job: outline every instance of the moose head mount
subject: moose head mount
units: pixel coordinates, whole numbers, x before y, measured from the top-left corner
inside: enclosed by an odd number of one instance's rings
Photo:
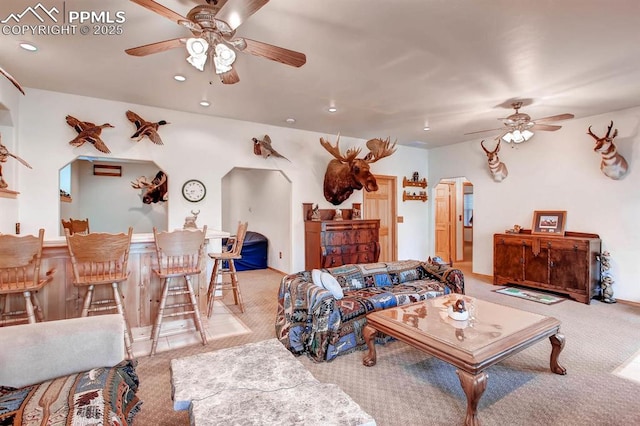
[[[370,171],[370,164],[390,155],[395,152],[396,141],[392,145],[389,138],[383,140],[378,138],[367,141],[366,145],[370,152],[363,158],[356,158],[362,149],[349,148],[344,156],[340,151],[338,134],[335,146],[323,138],[319,138],[321,145],[334,157],[327,166],[324,179],[324,193],[325,199],[334,205],[338,205],[350,197],[354,190],[359,190],[363,188],[367,191],[374,192],[378,190],[376,179]]]
[[[624,157],[617,153],[616,147],[613,143],[613,139],[618,135],[618,129],[615,129],[614,134],[610,136],[611,131],[613,127],[613,121],[609,124],[606,135],[604,137],[600,138],[591,131],[591,126],[589,126],[588,133],[591,136],[597,141],[593,151],[600,153],[602,157],[602,159],[600,167],[602,172],[608,177],[615,180],[621,179],[626,174],[628,169],[628,165]]]
[[[486,154],[488,161],[489,170],[492,176],[494,181],[499,182],[505,179],[508,175],[508,171],[506,165],[499,160],[498,154],[500,147],[500,139],[498,139],[498,143],[493,151],[489,151],[484,145],[484,141],[485,140],[481,141],[481,145]]]
[[[143,189],[142,200],[144,204],[149,204],[167,201],[168,197],[168,187],[167,176],[163,171],[159,171],[150,183],[144,175],[137,178],[136,182],[131,182],[132,188],[137,189]]]

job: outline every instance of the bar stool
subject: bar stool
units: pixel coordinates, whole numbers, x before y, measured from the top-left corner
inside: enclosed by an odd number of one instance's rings
[[[208,253],[209,257],[214,261],[213,268],[207,294],[208,317],[210,318],[213,312],[213,304],[218,284],[217,282],[220,275],[220,286],[221,290],[228,288],[232,290],[234,297],[235,304],[238,305],[242,313],[244,313],[244,305],[241,294],[234,260],[241,259],[241,252],[249,222],[244,222],[239,221],[236,235],[228,238],[225,246],[224,244],[221,253]],[[230,275],[230,282],[224,283],[224,275]],[[223,262],[228,262],[228,268],[224,267]]]
[[[68,222],[63,219],[60,220],[64,229],[69,229],[71,235],[78,233],[81,234],[86,234],[90,233],[89,226],[89,222],[88,218],[83,220],[70,218]]]
[[[200,313],[191,281],[191,276],[200,274],[207,227],[206,225],[200,230],[196,229],[178,230],[167,232],[158,232],[154,226],[153,231],[157,255],[158,267],[153,270],[162,281],[162,293],[156,319],[154,323],[151,337],[152,341],[151,356],[155,355],[163,317],[191,316],[197,330],[200,334],[203,345],[207,344],[206,333],[203,326]],[[172,278],[184,278],[184,284],[172,286]],[[167,298],[182,296],[180,300],[167,305]],[[188,301],[183,301],[186,294]],[[165,309],[171,311],[165,314]]]
[[[129,274],[127,267],[133,227],[129,227],[127,234],[95,233],[71,235],[69,229],[65,229],[65,234],[73,271],[73,285],[79,287],[86,287],[81,316],[85,317],[92,313],[116,310],[123,317],[125,326],[124,339],[128,358],[133,359],[132,343],[133,339],[122,301],[123,298],[119,287],[120,283],[127,281]],[[94,300],[95,286],[107,285],[111,287],[112,293],[111,297]]]
[[[24,236],[0,235],[0,325],[9,325],[21,322],[35,323],[44,320],[44,315],[35,293],[53,280],[54,269],[47,272],[44,278],[40,277],[41,256],[44,233],[44,229],[40,229],[37,237],[32,235]],[[7,296],[20,293],[24,296],[25,310],[7,311]]]

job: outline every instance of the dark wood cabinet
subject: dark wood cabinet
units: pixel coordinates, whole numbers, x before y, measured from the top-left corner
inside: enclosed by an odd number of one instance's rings
[[[368,263],[377,262],[380,254],[379,235],[380,220],[376,220],[305,221],[305,270],[334,267],[352,263]]]
[[[597,234],[566,232],[564,236],[552,236],[531,234],[525,230],[525,233],[513,234],[494,234],[494,285],[513,284],[548,290],[563,294],[588,305],[591,299],[598,294],[600,279],[600,267],[598,259],[601,249],[601,240]]]

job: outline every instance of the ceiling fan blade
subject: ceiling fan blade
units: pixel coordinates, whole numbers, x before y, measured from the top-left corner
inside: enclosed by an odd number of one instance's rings
[[[216,14],[216,19],[224,21],[234,30],[240,26],[245,20],[256,12],[266,4],[270,0],[227,0],[226,2]]]
[[[562,126],[545,124],[544,124],[536,124],[530,128],[530,130],[534,130],[551,131],[555,131],[559,130]]]
[[[306,56],[305,54],[254,40],[243,38],[246,43],[246,47],[240,50],[256,56],[259,56],[288,65],[296,67],[300,67],[306,63]]]
[[[221,80],[223,84],[234,84],[240,81],[239,77],[237,73],[233,67],[230,71],[223,73],[219,75]]]
[[[180,21],[188,21],[188,19],[166,7],[152,0],[130,0],[133,2],[165,17],[177,23]]]
[[[487,132],[492,131],[503,130],[506,128],[502,127],[501,128],[489,129],[477,131],[472,132],[464,133],[464,135],[469,135],[474,134]]]
[[[575,117],[573,114],[565,113],[566,114],[562,114],[551,116],[540,118],[533,120],[536,123],[541,123],[553,121],[557,121],[571,119]]]
[[[126,53],[133,56],[145,56],[151,54],[157,53],[179,47],[184,46],[186,42],[186,38],[178,38],[149,44],[124,50]]]

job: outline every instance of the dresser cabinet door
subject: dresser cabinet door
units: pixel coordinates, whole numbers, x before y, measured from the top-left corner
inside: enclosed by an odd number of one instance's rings
[[[521,281],[523,278],[523,246],[522,241],[506,236],[494,236],[494,284],[503,284],[505,280],[516,281]]]

